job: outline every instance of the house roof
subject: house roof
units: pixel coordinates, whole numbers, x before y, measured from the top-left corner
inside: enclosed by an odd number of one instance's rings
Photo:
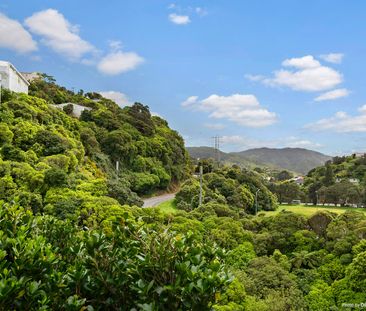
[[[8,66],[12,68],[17,74],[27,85],[28,87],[30,84],[20,72],[16,69],[14,65],[13,66],[10,62],[4,61],[0,61],[0,66]]]

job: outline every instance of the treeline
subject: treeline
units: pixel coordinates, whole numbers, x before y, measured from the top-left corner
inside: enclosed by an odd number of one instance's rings
[[[358,207],[366,205],[366,155],[356,156],[355,154],[351,156],[336,157],[328,161],[322,166],[313,169],[303,178],[303,182],[299,183],[294,179],[294,175],[287,171],[282,171],[277,174],[270,177],[267,185],[270,191],[274,193],[280,203],[290,203],[294,200],[299,200],[306,203],[313,204],[331,204],[343,206],[353,206]]]
[[[329,161],[323,166],[314,169],[309,172],[305,180],[304,188],[310,201],[311,202],[321,204],[330,203],[343,206],[350,205],[360,206],[366,204],[366,155],[358,156],[354,155],[350,156],[336,157]]]
[[[278,205],[276,197],[268,189],[261,175],[253,171],[246,170],[234,165],[231,167],[219,167],[211,160],[201,160],[196,166],[196,175],[185,182],[176,196],[176,202],[179,209],[189,211],[198,207],[199,203],[199,194],[200,190],[199,179],[199,166],[202,165],[203,171],[202,199],[203,203],[216,203],[222,207],[222,214],[231,210],[237,211],[244,215],[255,213],[255,209],[267,211],[276,209]]]

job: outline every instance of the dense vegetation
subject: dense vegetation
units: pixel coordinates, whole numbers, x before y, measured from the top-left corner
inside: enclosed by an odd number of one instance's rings
[[[56,85],[49,76],[32,84],[30,96],[5,92],[0,107],[0,310],[206,310],[229,311],[338,310],[345,303],[362,303],[366,301],[366,215],[355,211],[337,215],[326,212],[320,212],[308,218],[289,212],[281,212],[274,216],[254,215],[255,194],[258,190],[258,211],[276,209],[278,199],[268,190],[270,186],[259,172],[244,170],[234,166],[218,168],[211,161],[203,161],[203,204],[198,206],[198,179],[189,177],[189,164],[181,137],[160,118],[151,116],[147,107],[139,104],[123,108],[95,93],[76,94]],[[139,195],[171,187],[185,179],[177,198],[177,205],[181,210],[174,214],[165,214],[156,209],[141,209]],[[74,102],[93,108],[83,112],[80,120],[69,116],[71,108],[57,109],[50,104]],[[317,174],[320,168],[309,174],[309,179],[323,184],[331,173]],[[335,179],[337,163],[328,163]],[[118,177],[114,168],[116,160],[121,163]],[[285,174],[281,174],[279,183],[287,183]],[[351,163],[357,159],[345,159]]]
[[[277,207],[277,199],[267,188],[261,175],[255,172],[240,168],[236,166],[231,167],[217,168],[212,160],[202,160],[196,167],[203,166],[203,187],[202,195],[204,203],[214,203],[220,205],[222,209],[228,211],[232,210],[240,212],[242,214],[254,214],[256,205],[255,198],[256,192],[258,191],[257,196],[258,210],[275,210]],[[184,183],[176,196],[177,208],[188,211],[197,208],[199,204],[199,182],[198,178],[191,178]]]
[[[351,156],[336,157],[324,165],[310,171],[305,181],[305,190],[311,202],[320,204],[331,203],[336,205],[340,204],[341,206],[350,205],[360,206],[366,204],[366,155],[357,156],[353,155]]]
[[[173,187],[186,177],[189,167],[183,141],[179,134],[168,127],[167,122],[158,117],[152,117],[147,107],[137,103],[130,107],[120,108],[113,102],[95,94],[97,101],[81,95],[71,93],[51,82],[40,79],[31,84],[31,96],[4,92],[0,109],[0,199],[9,202],[15,201],[22,206],[37,211],[47,210],[50,214],[65,215],[78,209],[80,216],[91,215],[91,209],[95,211],[106,206],[113,208],[120,204],[141,205],[142,201],[138,196]],[[56,102],[63,100],[73,100],[93,108],[83,112],[80,120],[73,118],[39,97],[54,98]],[[119,161],[119,171],[116,173],[115,166]]]
[[[45,215],[34,216],[31,212],[12,205],[3,205],[0,209],[0,266],[0,309],[37,310],[41,309],[92,310],[129,310],[133,307],[137,310],[266,310],[270,311],[295,310],[338,310],[343,303],[363,303],[366,298],[365,284],[366,276],[366,216],[358,212],[347,212],[339,216],[323,212],[308,218],[286,211],[274,216],[262,217],[246,216],[233,210],[227,212],[219,203],[207,203],[189,212],[180,211],[174,215],[162,214],[157,209],[143,209],[124,206],[119,209],[124,212],[119,216],[113,211],[98,216],[101,223],[91,223],[89,228],[82,227],[71,220],[61,220],[53,216]]]

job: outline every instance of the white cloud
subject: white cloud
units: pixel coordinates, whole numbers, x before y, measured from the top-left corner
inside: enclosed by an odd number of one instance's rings
[[[286,139],[285,138],[284,147],[299,148],[306,148],[310,149],[315,148],[321,148],[322,146],[321,144],[310,141],[310,140],[298,138],[296,137],[289,137],[286,142]]]
[[[182,107],[190,107],[194,109],[209,112],[209,117],[216,119],[226,119],[243,126],[252,127],[263,127],[271,125],[277,121],[277,117],[275,113],[269,111],[261,106],[257,99],[254,95],[236,94],[228,96],[220,96],[215,94],[199,101],[197,96],[192,96],[182,103]]]
[[[311,92],[328,90],[333,88],[340,84],[343,80],[342,74],[332,68],[322,65],[313,56],[309,55],[299,58],[294,58],[283,60],[282,65],[287,69],[281,69],[274,72],[274,76],[269,78],[258,75],[247,75],[247,78],[253,81],[260,81],[265,84],[271,86],[279,86],[288,87],[294,90]],[[290,69],[286,68],[290,67]]]
[[[118,40],[110,40],[109,43],[109,45],[112,51],[118,51],[122,50],[122,42]]]
[[[171,14],[169,14],[169,20],[173,23],[179,25],[185,25],[191,22],[190,17],[187,15],[180,15],[173,13]]]
[[[127,96],[123,93],[116,91],[102,91],[98,93],[106,98],[111,100],[113,101],[121,107],[132,105],[132,102],[130,102]]]
[[[349,95],[349,91],[347,89],[343,88],[341,89],[336,89],[322,94],[314,99],[316,101],[321,101],[332,100],[348,96]]]
[[[218,123],[206,123],[205,122],[204,127],[215,130],[221,130],[225,128],[225,125]]]
[[[192,96],[188,97],[184,102],[183,101],[181,105],[184,107],[188,107],[193,105],[197,103],[198,97],[199,96]]]
[[[340,111],[333,116],[329,118],[322,119],[314,123],[306,125],[305,127],[316,131],[320,130],[324,131],[345,132],[343,133],[352,132],[366,132],[366,104],[358,109],[360,115],[352,116],[348,115],[346,112]]]
[[[107,75],[115,75],[135,69],[139,65],[144,62],[144,59],[137,54],[133,52],[113,51],[112,52],[103,57],[98,64],[97,67],[99,71]]]
[[[321,148],[323,145],[304,139],[299,138],[293,136],[280,139],[264,140],[259,140],[237,135],[231,136],[224,136],[220,139],[223,145],[227,145],[236,146],[236,150],[244,150],[252,148],[259,148],[263,147],[272,148],[283,148],[287,147],[294,148],[303,148],[314,149]]]
[[[18,21],[11,19],[4,15],[5,14],[0,13],[0,47],[10,49],[17,52],[22,53],[26,53],[31,52],[37,50],[37,44],[32,38],[30,34]]]
[[[312,56],[310,55],[299,58],[295,58],[287,59],[282,62],[282,65],[286,67],[293,67],[301,69],[312,68],[316,68],[321,66],[320,63]]]
[[[322,59],[326,61],[331,63],[340,64],[342,62],[344,55],[345,54],[339,53],[331,53],[329,54],[325,54],[318,56]]]
[[[85,54],[94,50],[95,48],[88,42],[80,38],[79,33],[79,27],[70,23],[63,15],[56,10],[52,9],[46,9],[48,10],[41,11],[34,14],[25,20],[25,23],[32,33],[36,34],[42,37],[42,42],[56,52],[73,60],[77,60]]]

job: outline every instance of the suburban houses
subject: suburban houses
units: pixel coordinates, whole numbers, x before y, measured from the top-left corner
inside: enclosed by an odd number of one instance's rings
[[[0,61],[0,87],[8,89],[14,92],[20,93],[24,93],[28,94],[29,81],[10,63],[6,61]]]

